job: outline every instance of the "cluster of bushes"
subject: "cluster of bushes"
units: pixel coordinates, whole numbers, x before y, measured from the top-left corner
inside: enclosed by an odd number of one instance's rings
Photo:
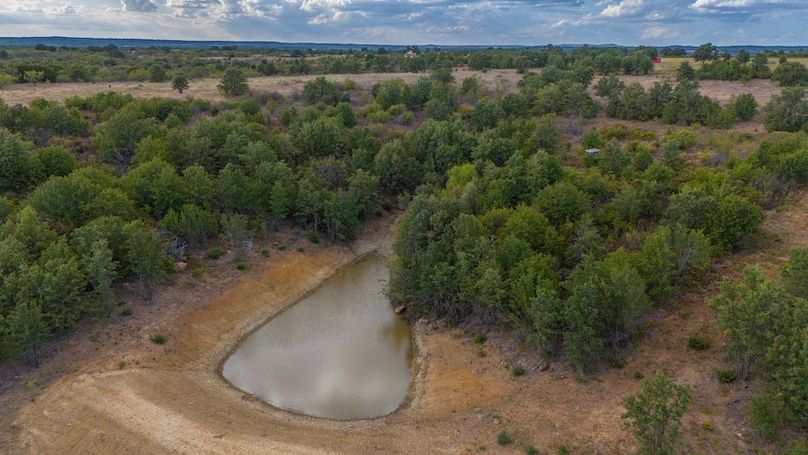
[[[32,102],[30,106],[15,105],[10,107],[0,99],[0,128],[17,133],[24,133],[40,142],[45,142],[52,135],[61,135],[84,136],[89,132],[89,124],[81,115],[78,110],[61,104],[40,99]]]
[[[769,131],[786,131],[790,132],[803,131],[808,131],[808,93],[805,88],[799,87],[787,87],[782,90],[781,94],[773,97],[765,107],[765,125]]]
[[[614,77],[604,77],[598,81],[595,87],[597,94],[607,99],[606,113],[611,117],[634,120],[643,120],[660,119],[669,124],[701,124],[716,128],[727,128],[737,122],[750,120],[756,115],[758,106],[754,97],[750,94],[744,94],[737,97],[728,105],[723,107],[710,98],[700,94],[697,82],[689,80],[680,80],[675,87],[668,81],[657,82],[648,90],[638,83],[626,84]]]
[[[757,54],[751,59],[747,53],[742,53],[735,57],[705,62],[695,73],[699,79],[729,80],[736,81],[734,80],[748,81],[755,78],[760,79],[766,79],[772,77],[772,73],[769,68],[768,63],[768,56],[765,54]],[[680,68],[679,75],[690,73]]]
[[[627,149],[614,142],[604,144],[598,134],[588,134],[586,140],[604,147],[599,153],[583,157],[588,169],[563,167],[551,146],[540,146],[544,132],[528,143],[513,143],[513,126],[504,123],[481,133],[470,157],[456,156],[456,165],[448,167],[444,185],[432,183],[419,189],[403,217],[395,245],[396,256],[391,283],[391,297],[410,306],[415,313],[441,317],[455,323],[471,319],[516,330],[551,355],[564,355],[581,374],[591,374],[612,361],[631,340],[643,312],[653,303],[664,303],[710,264],[711,258],[742,247],[747,236],[757,231],[764,217],[760,204],[767,201],[768,181],[786,178],[797,184],[808,163],[800,161],[802,139],[796,136],[774,137],[748,159],[728,161],[728,169],[689,169],[680,154],[696,141],[692,134],[672,134],[663,141],[656,159],[647,145],[633,142]]]

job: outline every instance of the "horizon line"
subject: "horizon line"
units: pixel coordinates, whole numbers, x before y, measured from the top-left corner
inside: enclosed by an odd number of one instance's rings
[[[485,48],[529,48],[553,46],[567,46],[620,47],[626,48],[647,47],[666,48],[687,47],[692,47],[696,48],[705,43],[697,44],[669,44],[663,45],[641,44],[595,43],[577,43],[571,42],[527,44],[439,44],[432,43],[418,44],[385,44],[373,43],[310,41],[249,40],[215,39],[185,39],[163,38],[135,38],[101,37],[46,35],[41,36],[34,35],[30,36],[0,36],[0,40],[68,39],[73,40],[139,41],[146,42],[208,43],[228,43],[237,44],[241,43],[262,44],[307,45],[354,46],[393,47],[435,47],[458,48],[466,47]],[[748,48],[808,48],[808,44],[800,45],[769,44],[765,45],[755,44],[713,44],[719,48],[743,47]]]

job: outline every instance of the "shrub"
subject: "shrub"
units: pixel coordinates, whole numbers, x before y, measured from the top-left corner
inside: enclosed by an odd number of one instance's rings
[[[773,81],[777,82],[779,85],[787,87],[808,85],[808,69],[803,64],[796,62],[786,62],[778,65],[774,70],[771,77]]]
[[[242,71],[236,68],[231,68],[226,70],[221,79],[217,87],[222,94],[229,96],[240,96],[246,94],[249,89],[246,76]]]
[[[500,445],[509,445],[513,443],[514,442],[512,436],[504,430],[502,430],[497,436],[497,443]]]
[[[155,334],[150,337],[150,341],[156,344],[161,345],[165,344],[168,341],[166,336],[161,334]]]
[[[716,377],[719,382],[725,384],[731,383],[737,380],[737,371],[734,369],[724,369],[716,371]]]
[[[593,128],[584,133],[581,139],[581,145],[586,149],[597,148],[601,148],[604,144],[599,132]]]
[[[750,418],[752,424],[758,431],[763,439],[769,441],[773,439],[777,431],[778,426],[782,423],[782,410],[778,405],[779,400],[775,397],[765,394],[760,394],[753,397],[749,406]]]
[[[808,299],[808,249],[803,248],[801,249],[793,249],[790,253],[790,258],[783,272],[783,280],[787,290],[793,295],[799,297]]]
[[[216,260],[220,258],[224,255],[224,253],[221,249],[217,248],[213,248],[208,252],[207,257],[208,259],[212,260]]]
[[[757,114],[758,103],[752,94],[742,94],[733,100],[731,106],[737,119],[741,121],[749,121]]]
[[[331,105],[334,105],[343,99],[339,88],[336,84],[321,76],[314,79],[306,83],[303,89],[303,96],[306,101],[311,104],[315,104],[320,102]]]
[[[806,89],[799,87],[789,87],[783,89],[780,95],[773,97],[765,107],[766,116],[765,121],[766,128],[770,131],[784,131],[795,132],[799,130],[808,123],[808,98],[806,98]]]
[[[688,338],[687,347],[693,350],[700,351],[709,349],[711,345],[708,339],[701,335],[695,335]]]
[[[520,365],[517,365],[512,368],[511,372],[514,377],[518,377],[523,376],[526,372],[524,368]]]
[[[635,435],[639,442],[643,453],[657,454],[674,453],[679,436],[680,421],[690,402],[690,390],[688,386],[675,383],[665,376],[658,373],[654,378],[644,381],[642,390],[636,395],[627,398],[624,402],[626,411],[623,417],[634,430]]]

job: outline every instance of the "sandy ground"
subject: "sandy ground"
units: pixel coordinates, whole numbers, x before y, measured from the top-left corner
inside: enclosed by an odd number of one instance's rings
[[[89,96],[99,92],[112,90],[130,94],[137,97],[200,98],[216,101],[226,100],[217,90],[218,79],[208,79],[190,81],[190,86],[182,95],[172,89],[169,83],[134,82],[31,84],[15,84],[0,90],[0,98],[9,104],[28,104],[35,99],[61,100],[70,96]],[[780,88],[767,79],[747,82],[721,81],[701,81],[701,92],[723,103],[727,103],[735,96],[745,93],[752,93],[762,107],[773,97],[780,92]],[[465,77],[475,76],[480,78],[491,93],[508,93],[516,90],[516,85],[522,76],[514,70],[493,70],[482,72],[465,69],[454,69],[456,82],[461,82]],[[277,92],[287,97],[301,91],[306,82],[319,76],[315,75],[307,76],[278,76],[251,78],[249,83],[252,90],[258,92]],[[429,73],[371,73],[369,74],[355,74],[325,75],[328,79],[339,82],[349,79],[357,83],[361,89],[368,90],[379,81],[394,78],[398,78],[410,83]],[[671,76],[665,74],[652,74],[645,76],[620,76],[627,83],[638,82],[648,89],[655,82]]]
[[[102,342],[79,363],[39,393],[31,384],[4,391],[4,421],[8,410],[19,410],[0,431],[9,443],[7,453],[90,454],[208,453],[212,454],[423,453],[521,453],[528,442],[547,454],[562,444],[577,453],[630,453],[634,442],[621,423],[622,399],[640,388],[636,372],[648,375],[660,370],[693,387],[694,401],[684,421],[685,449],[692,453],[759,453],[760,443],[745,421],[746,405],[758,383],[717,384],[714,371],[729,365],[722,350],[724,341],[704,300],[717,291],[715,281],[723,277],[737,277],[745,264],[760,263],[773,273],[780,268],[790,247],[808,246],[808,193],[803,191],[770,215],[755,249],[720,261],[705,278],[705,285],[650,313],[644,335],[627,357],[624,369],[613,369],[588,382],[581,382],[558,364],[533,370],[539,359],[493,333],[482,347],[461,331],[422,321],[416,324],[417,365],[411,397],[399,411],[380,419],[339,422],[305,417],[280,411],[228,386],[219,375],[217,366],[242,336],[313,289],[337,269],[365,252],[389,245],[391,219],[368,229],[352,247],[336,246],[288,250],[256,264],[242,277],[221,276],[216,270],[199,278],[186,271],[156,297],[173,311],[150,313],[114,343]],[[700,332],[711,340],[714,348],[697,354],[686,349],[686,338]],[[506,429],[517,441],[506,447],[496,445],[496,434]],[[508,369],[518,360],[529,370],[524,377],[513,378]],[[149,342],[148,335],[163,332],[170,339],[163,347]],[[764,452],[776,453],[776,447],[763,447]],[[106,331],[116,330],[112,322]]]

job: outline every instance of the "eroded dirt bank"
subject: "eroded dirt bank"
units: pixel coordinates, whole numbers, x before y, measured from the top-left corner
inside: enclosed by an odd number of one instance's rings
[[[390,416],[370,421],[335,422],[299,416],[276,410],[227,386],[218,375],[217,364],[243,334],[311,290],[342,265],[389,240],[389,225],[366,236],[352,248],[334,246],[309,252],[289,251],[273,257],[221,292],[187,298],[203,299],[186,312],[182,306],[159,327],[170,335],[164,347],[145,342],[101,348],[93,357],[44,391],[13,418],[17,434],[9,453],[92,453],[115,454],[200,453],[223,454],[401,453],[412,454],[492,452],[522,453],[525,442],[552,453],[561,443],[576,453],[629,453],[634,442],[621,423],[622,399],[639,388],[636,371],[648,375],[661,370],[694,388],[694,402],[684,422],[684,437],[692,453],[751,453],[758,443],[743,421],[746,403],[756,384],[719,385],[714,379],[715,370],[728,364],[720,350],[724,340],[713,327],[713,318],[704,300],[715,292],[715,284],[688,293],[652,315],[647,333],[628,357],[624,369],[614,369],[587,383],[580,382],[558,365],[532,371],[535,358],[522,358],[529,374],[514,379],[509,372],[515,349],[499,350],[497,340],[479,346],[458,330],[421,322],[416,328],[421,364],[419,381],[410,404]],[[808,193],[801,193],[768,217],[761,246],[753,251],[718,262],[705,282],[711,283],[723,276],[736,276],[745,264],[759,262],[776,272],[793,246],[808,246]],[[706,334],[715,348],[698,354],[685,349],[686,338],[695,333]],[[506,447],[496,445],[496,435],[505,428],[518,442]]]

